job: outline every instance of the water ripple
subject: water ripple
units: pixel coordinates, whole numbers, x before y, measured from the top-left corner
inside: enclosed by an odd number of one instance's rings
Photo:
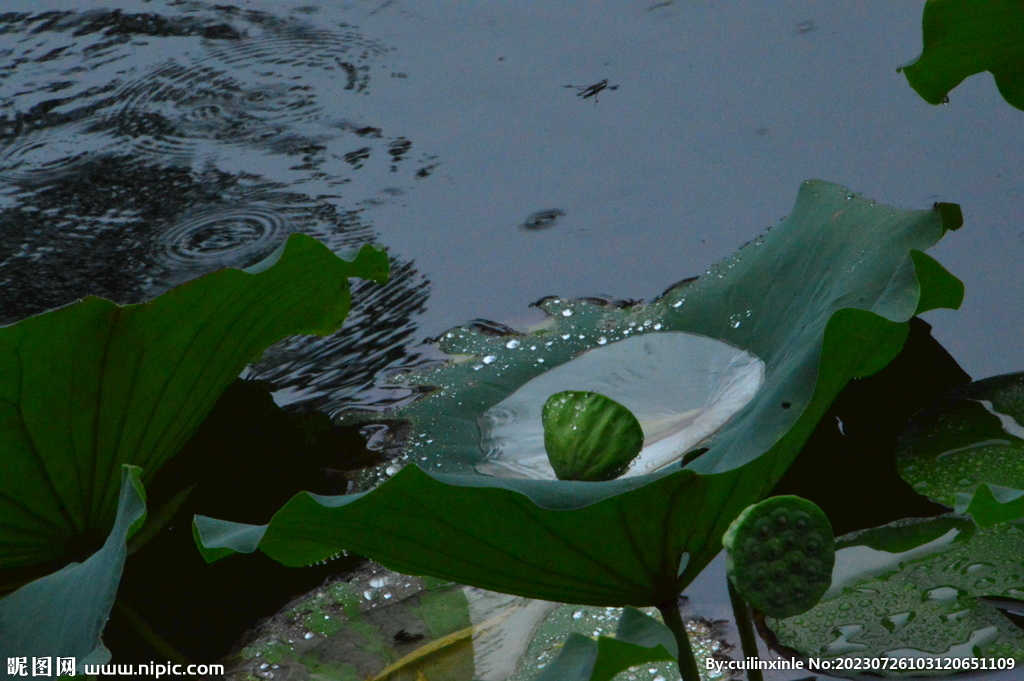
[[[123,146],[117,139],[107,135],[90,134],[85,125],[72,125],[56,130],[41,129],[10,140],[0,148],[0,182],[32,186],[36,186],[73,175],[84,164],[102,155],[114,153]]]
[[[158,251],[166,263],[173,267],[194,267],[203,268],[246,265],[273,250],[286,236],[289,231],[287,218],[273,209],[254,206],[245,206],[213,210],[184,217],[166,231],[158,235]]]
[[[11,96],[0,100],[0,254],[0,326],[92,293],[125,304],[149,299],[175,285],[221,267],[247,267],[270,253],[292,232],[310,234],[339,254],[378,240],[362,206],[402,196],[437,164],[404,136],[385,133],[378,122],[344,109],[346,101],[369,94],[371,67],[389,49],[350,26],[197,1],[153,0],[144,12],[109,10],[0,14],[0,83]],[[267,352],[254,371],[304,404],[337,412],[353,402],[384,405],[396,399],[395,391],[376,391],[372,380],[379,371],[415,362],[408,347],[430,286],[410,262],[392,258],[393,278],[387,287],[353,281],[353,307],[345,330],[331,337],[289,339]]]
[[[314,69],[332,72],[346,80],[346,89],[364,92],[369,85],[369,67],[361,62],[387,53],[387,48],[375,41],[368,40],[355,30],[338,31],[310,26],[297,21],[272,21],[260,13],[248,13],[247,18],[259,24],[239,40],[223,41],[208,46],[209,54],[234,69],[260,67],[265,75],[276,75],[296,69]]]

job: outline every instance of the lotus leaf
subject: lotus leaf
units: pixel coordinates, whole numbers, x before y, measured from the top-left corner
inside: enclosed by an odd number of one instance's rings
[[[991,72],[1004,99],[1018,109],[1024,109],[1024,6],[1013,0],[991,0],[983,3],[972,0],[929,0],[925,5],[923,17],[923,52],[917,60],[901,68],[912,88],[932,105],[948,101],[947,94],[967,77],[985,71]]]
[[[509,681],[535,681],[540,673],[562,680],[557,671],[568,669],[562,651],[567,635],[603,636],[593,647],[597,659],[584,656],[584,665],[597,668],[597,678],[608,678],[617,670],[641,662],[671,679],[676,645],[670,631],[654,618],[635,610],[559,604],[506,595],[433,579],[404,576],[370,563],[340,580],[329,582],[288,606],[256,632],[255,639],[242,650],[228,675],[261,674],[261,665],[272,664],[277,676],[308,675],[313,678],[369,679],[373,681],[397,681],[422,677],[466,681],[486,679]],[[713,628],[698,621],[688,627],[699,658],[722,650],[722,642],[713,638]]]
[[[969,513],[980,526],[987,526],[1024,516],[1024,425],[1024,374],[1019,373],[993,377],[958,387],[930,407],[915,415],[902,435],[897,453],[897,466],[902,476],[918,492],[961,513]]]
[[[122,464],[145,467],[134,479],[140,488],[192,435],[223,391],[270,344],[295,333],[329,334],[336,330],[350,310],[349,276],[386,280],[387,259],[383,252],[366,246],[352,262],[345,262],[309,236],[294,235],[273,256],[250,271],[221,270],[171,290],[148,303],[124,306],[93,297],[0,329],[0,457],[5,464],[0,506],[0,562],[8,589],[29,582],[0,602],[6,614],[45,607],[69,592],[95,596],[71,601],[81,607],[72,620],[92,625],[69,626],[58,618],[37,618],[40,641],[95,639],[106,619],[121,572],[125,528],[117,524],[136,504],[125,498]],[[31,580],[91,554],[90,560],[35,581]],[[4,626],[0,646],[13,645],[16,629]],[[34,645],[16,650],[43,650]],[[54,645],[45,655],[64,648]]]
[[[351,264],[341,260],[309,236],[292,235],[284,252],[272,257],[277,263],[256,274],[230,269],[218,271],[174,289],[148,303],[124,306],[93,297],[0,329],[0,438],[5,469],[4,486],[0,501],[0,570],[57,560],[107,535],[116,513],[121,463],[143,466],[143,481],[149,480],[194,432],[225,388],[269,345],[294,333],[328,334],[337,329],[347,314],[350,302],[347,280],[349,276],[386,277],[386,257],[367,246]]]
[[[70,563],[58,571],[25,585],[0,601],[0,659],[44,657],[73,657],[76,661],[76,671],[80,673],[82,664],[105,664],[111,656],[99,639],[114,602],[126,555],[126,542],[132,531],[145,516],[145,497],[139,479],[142,470],[133,466],[123,466],[121,473],[121,488],[115,525],[101,549],[82,563]]]
[[[535,681],[610,681],[619,673],[634,665],[676,659],[677,646],[672,634],[665,626],[651,617],[635,609],[627,608],[622,613],[615,637],[599,636],[596,640],[577,633],[571,634],[566,641],[562,650],[552,663],[546,666]]]
[[[440,347],[458,360],[406,377],[410,383],[434,388],[428,395],[388,417],[410,420],[413,436],[405,454],[410,464],[373,491],[339,497],[298,494],[265,526],[248,526],[198,516],[193,528],[201,549],[211,560],[226,549],[251,552],[256,547],[287,565],[305,565],[347,549],[366,555],[401,573],[434,575],[483,588],[547,600],[595,605],[659,605],[674,599],[720,550],[722,534],[742,509],[764,497],[791,462],[832,400],[850,379],[873,374],[897,354],[905,338],[908,318],[933,306],[958,307],[963,285],[922,252],[959,223],[943,223],[941,210],[903,211],[876,204],[836,185],[811,180],[803,185],[790,218],[693,282],[675,286],[650,305],[623,309],[577,301],[548,300],[542,305],[553,317],[548,327],[527,335],[489,335],[469,326],[443,335]],[[766,365],[765,381],[757,395],[716,433],[706,452],[682,470],[673,466],[651,475],[598,482],[503,479],[474,473],[482,457],[478,421],[482,414],[533,378],[594,348],[596,352],[627,337],[679,330],[720,340],[760,358]]]
[[[1019,562],[1024,549],[1024,522],[1015,521],[977,530],[969,519],[953,516],[924,519],[905,519],[887,526],[841,537],[832,587],[819,604],[804,614],[780,620],[766,620],[783,644],[809,657],[920,658],[922,666],[942,658],[1013,658],[1019,663],[1024,660],[1024,633],[997,609],[998,598],[1021,599],[1024,595],[1024,573]],[[934,669],[879,671],[889,676],[932,676],[955,671]],[[870,547],[892,543],[898,544],[898,553]],[[906,541],[916,535],[917,542]]]

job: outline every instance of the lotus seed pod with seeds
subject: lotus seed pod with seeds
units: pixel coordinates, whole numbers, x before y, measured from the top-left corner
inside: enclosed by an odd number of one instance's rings
[[[564,391],[550,396],[542,409],[545,447],[550,464],[560,480],[601,481],[614,479],[624,472],[643,447],[644,435],[638,420],[626,407],[599,393],[578,391]]]
[[[773,617],[781,619],[803,613],[815,606],[831,585],[832,572],[835,562],[834,536],[828,518],[816,504],[797,496],[777,496],[748,507],[733,522],[723,537],[723,545],[727,552],[727,572],[738,593],[758,610]]]

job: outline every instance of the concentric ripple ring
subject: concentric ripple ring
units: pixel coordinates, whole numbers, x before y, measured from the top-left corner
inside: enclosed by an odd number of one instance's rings
[[[248,206],[242,207],[215,209],[189,215],[175,224],[159,238],[161,258],[170,266],[177,268],[204,268],[218,266],[247,266],[255,259],[264,255],[277,246],[287,233],[288,222],[286,217],[277,211],[264,207]]]

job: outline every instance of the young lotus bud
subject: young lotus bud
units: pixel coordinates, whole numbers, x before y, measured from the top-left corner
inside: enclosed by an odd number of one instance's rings
[[[721,540],[727,552],[727,573],[738,593],[758,610],[770,616],[781,619],[803,613],[815,606],[830,586],[835,559],[833,531],[826,515],[812,502],[797,496],[776,496],[748,507],[733,522]]]
[[[640,452],[643,446],[644,436],[638,420],[626,407],[603,395],[594,392],[564,391],[553,395],[547,399],[542,412],[545,447],[549,462],[560,480],[597,481],[611,480],[624,473],[630,463]]]

